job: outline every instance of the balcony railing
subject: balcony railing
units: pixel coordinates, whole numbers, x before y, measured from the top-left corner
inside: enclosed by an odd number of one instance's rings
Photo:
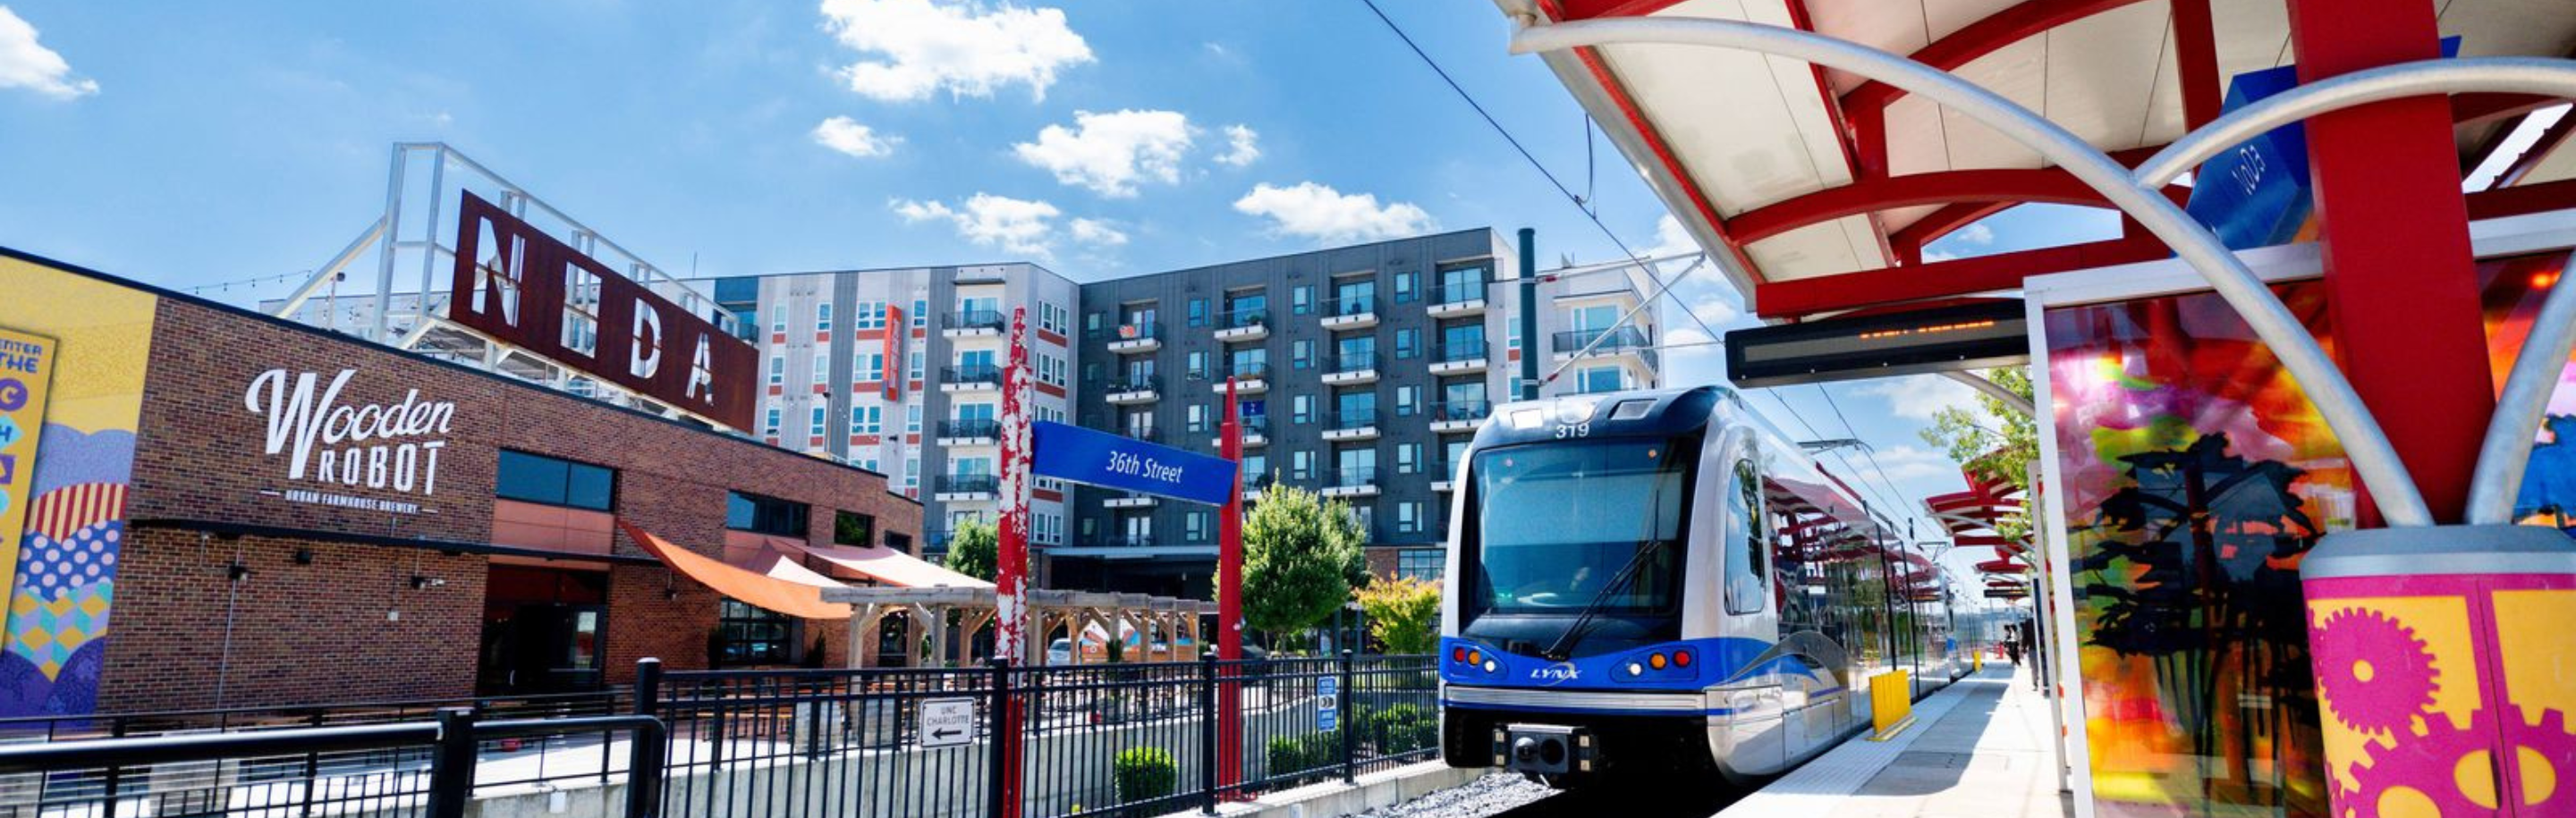
[[[1223,375],[1244,380],[1254,380],[1266,378],[1268,374],[1267,362],[1261,361],[1247,361],[1228,364],[1223,371]]]
[[[1490,401],[1476,400],[1474,401],[1452,401],[1436,403],[1430,407],[1431,421],[1469,421],[1482,420],[1490,415],[1492,407]]]
[[[1444,342],[1437,348],[1435,361],[1443,363],[1449,363],[1487,358],[1487,344],[1481,340]]]
[[[994,438],[999,436],[999,422],[994,419],[969,419],[941,420],[937,426],[937,435],[942,438]]]
[[[967,310],[949,313],[946,317],[944,327],[956,329],[976,329],[1001,330],[1006,326],[1006,318],[1001,312],[993,310]]]
[[[1246,475],[1243,479],[1243,490],[1247,493],[1257,493],[1265,491],[1277,485],[1279,481],[1275,473],[1263,473]]]
[[[1378,468],[1374,466],[1357,466],[1331,469],[1326,472],[1326,483],[1327,487],[1346,488],[1376,485]]]
[[[1159,337],[1159,325],[1154,322],[1132,322],[1119,324],[1099,331],[1095,335],[1108,342],[1113,343],[1125,341],[1134,341],[1151,340]]]
[[[942,366],[941,375],[944,383],[976,383],[999,384],[1001,380],[1001,370],[998,366],[989,364],[977,364],[973,365]]]
[[[1432,304],[1437,305],[1456,304],[1487,299],[1488,284],[1481,280],[1459,285],[1435,285],[1432,290]]]
[[[1651,334],[1642,328],[1633,326],[1621,326],[1617,328],[1564,331],[1553,333],[1553,351],[1560,353],[1575,353],[1590,345],[1595,352],[1607,352],[1631,349],[1643,349],[1652,347]],[[1601,339],[1597,346],[1592,343],[1597,339]]]
[[[1377,312],[1377,303],[1374,293],[1344,296],[1327,299],[1322,304],[1323,316],[1328,318],[1335,317],[1371,314]]]
[[[1227,329],[1260,326],[1266,325],[1269,313],[1265,307],[1250,307],[1227,311],[1219,316],[1218,327]]]
[[[940,494],[981,493],[993,493],[998,491],[998,476],[982,474],[966,474],[962,475],[939,475],[935,481],[935,492]]]
[[[1162,383],[1157,375],[1132,375],[1106,385],[1106,391],[1110,393],[1135,392],[1158,392]]]
[[[1377,422],[1377,412],[1373,409],[1366,410],[1347,410],[1334,412],[1330,418],[1330,429],[1337,430],[1359,429],[1375,426]]]
[[[1343,353],[1332,356],[1330,373],[1346,373],[1379,370],[1379,356],[1374,352]]]
[[[1152,534],[1111,534],[1098,537],[1098,545],[1105,547],[1122,547],[1143,548],[1152,547],[1157,543]]]
[[[1138,427],[1113,430],[1113,433],[1137,440],[1148,441],[1159,441],[1161,437],[1159,427]]]

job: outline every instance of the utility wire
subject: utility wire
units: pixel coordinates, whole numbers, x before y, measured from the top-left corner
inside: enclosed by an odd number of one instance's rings
[[[1603,222],[1585,197],[1577,195],[1541,162],[1482,105],[1471,95],[1372,0],[1361,0],[1373,13],[1393,33],[1463,101],[1469,106],[1533,168],[1537,171],[1626,257],[1638,266],[1653,273],[1653,269]],[[1712,338],[1722,337],[1684,303],[1681,311]],[[1524,339],[1534,350],[1536,339]],[[1523,275],[1536,275],[1538,271],[1523,271]]]
[[[1874,447],[1863,445],[1862,451],[1879,478],[1893,496],[1901,499],[1905,496],[1902,491],[1895,487],[1891,478],[1875,457]],[[1822,384],[1814,384],[1815,388],[1825,399],[1830,409],[1846,430],[1854,439],[1859,439],[1856,427],[1849,421],[1828,389]],[[1905,508],[1907,518],[1913,518],[1921,516],[1910,508]]]

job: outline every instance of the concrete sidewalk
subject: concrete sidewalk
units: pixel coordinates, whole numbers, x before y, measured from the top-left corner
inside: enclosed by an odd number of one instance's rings
[[[1720,812],[1717,818],[1800,816],[1804,818],[2049,818],[2072,815],[2071,803],[2060,793],[2047,702],[2031,685],[2026,669],[1989,667],[1916,704],[1917,723],[1889,742],[1872,742],[1858,736]]]

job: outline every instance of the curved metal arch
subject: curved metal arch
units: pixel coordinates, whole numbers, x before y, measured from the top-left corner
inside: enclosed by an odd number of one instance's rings
[[[2435,522],[2412,477],[2369,411],[2314,338],[2277,297],[2212,234],[2159,192],[2137,183],[2130,170],[2056,124],[1992,92],[1924,64],[1866,46],[1795,29],[1715,19],[1656,19],[1648,20],[1598,20],[1523,27],[1511,40],[1514,54],[1604,45],[1656,43],[1731,48],[1793,58],[1846,71],[1910,91],[1975,119],[2064,168],[2094,188],[2165,243],[2233,306],[2302,384],[2325,421],[2343,443],[2360,479],[2373,493],[2391,526],[2429,526]]]

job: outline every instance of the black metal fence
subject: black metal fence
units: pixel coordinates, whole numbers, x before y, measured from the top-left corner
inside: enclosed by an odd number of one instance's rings
[[[1012,668],[696,671],[664,673],[647,659],[633,688],[569,697],[138,714],[22,723],[0,742],[0,817],[456,815],[468,799],[537,798],[504,814],[732,816],[1153,816],[1430,759],[1437,754],[1436,684],[1432,656],[1339,657]],[[1219,702],[1237,704],[1241,742],[1228,754]]]

